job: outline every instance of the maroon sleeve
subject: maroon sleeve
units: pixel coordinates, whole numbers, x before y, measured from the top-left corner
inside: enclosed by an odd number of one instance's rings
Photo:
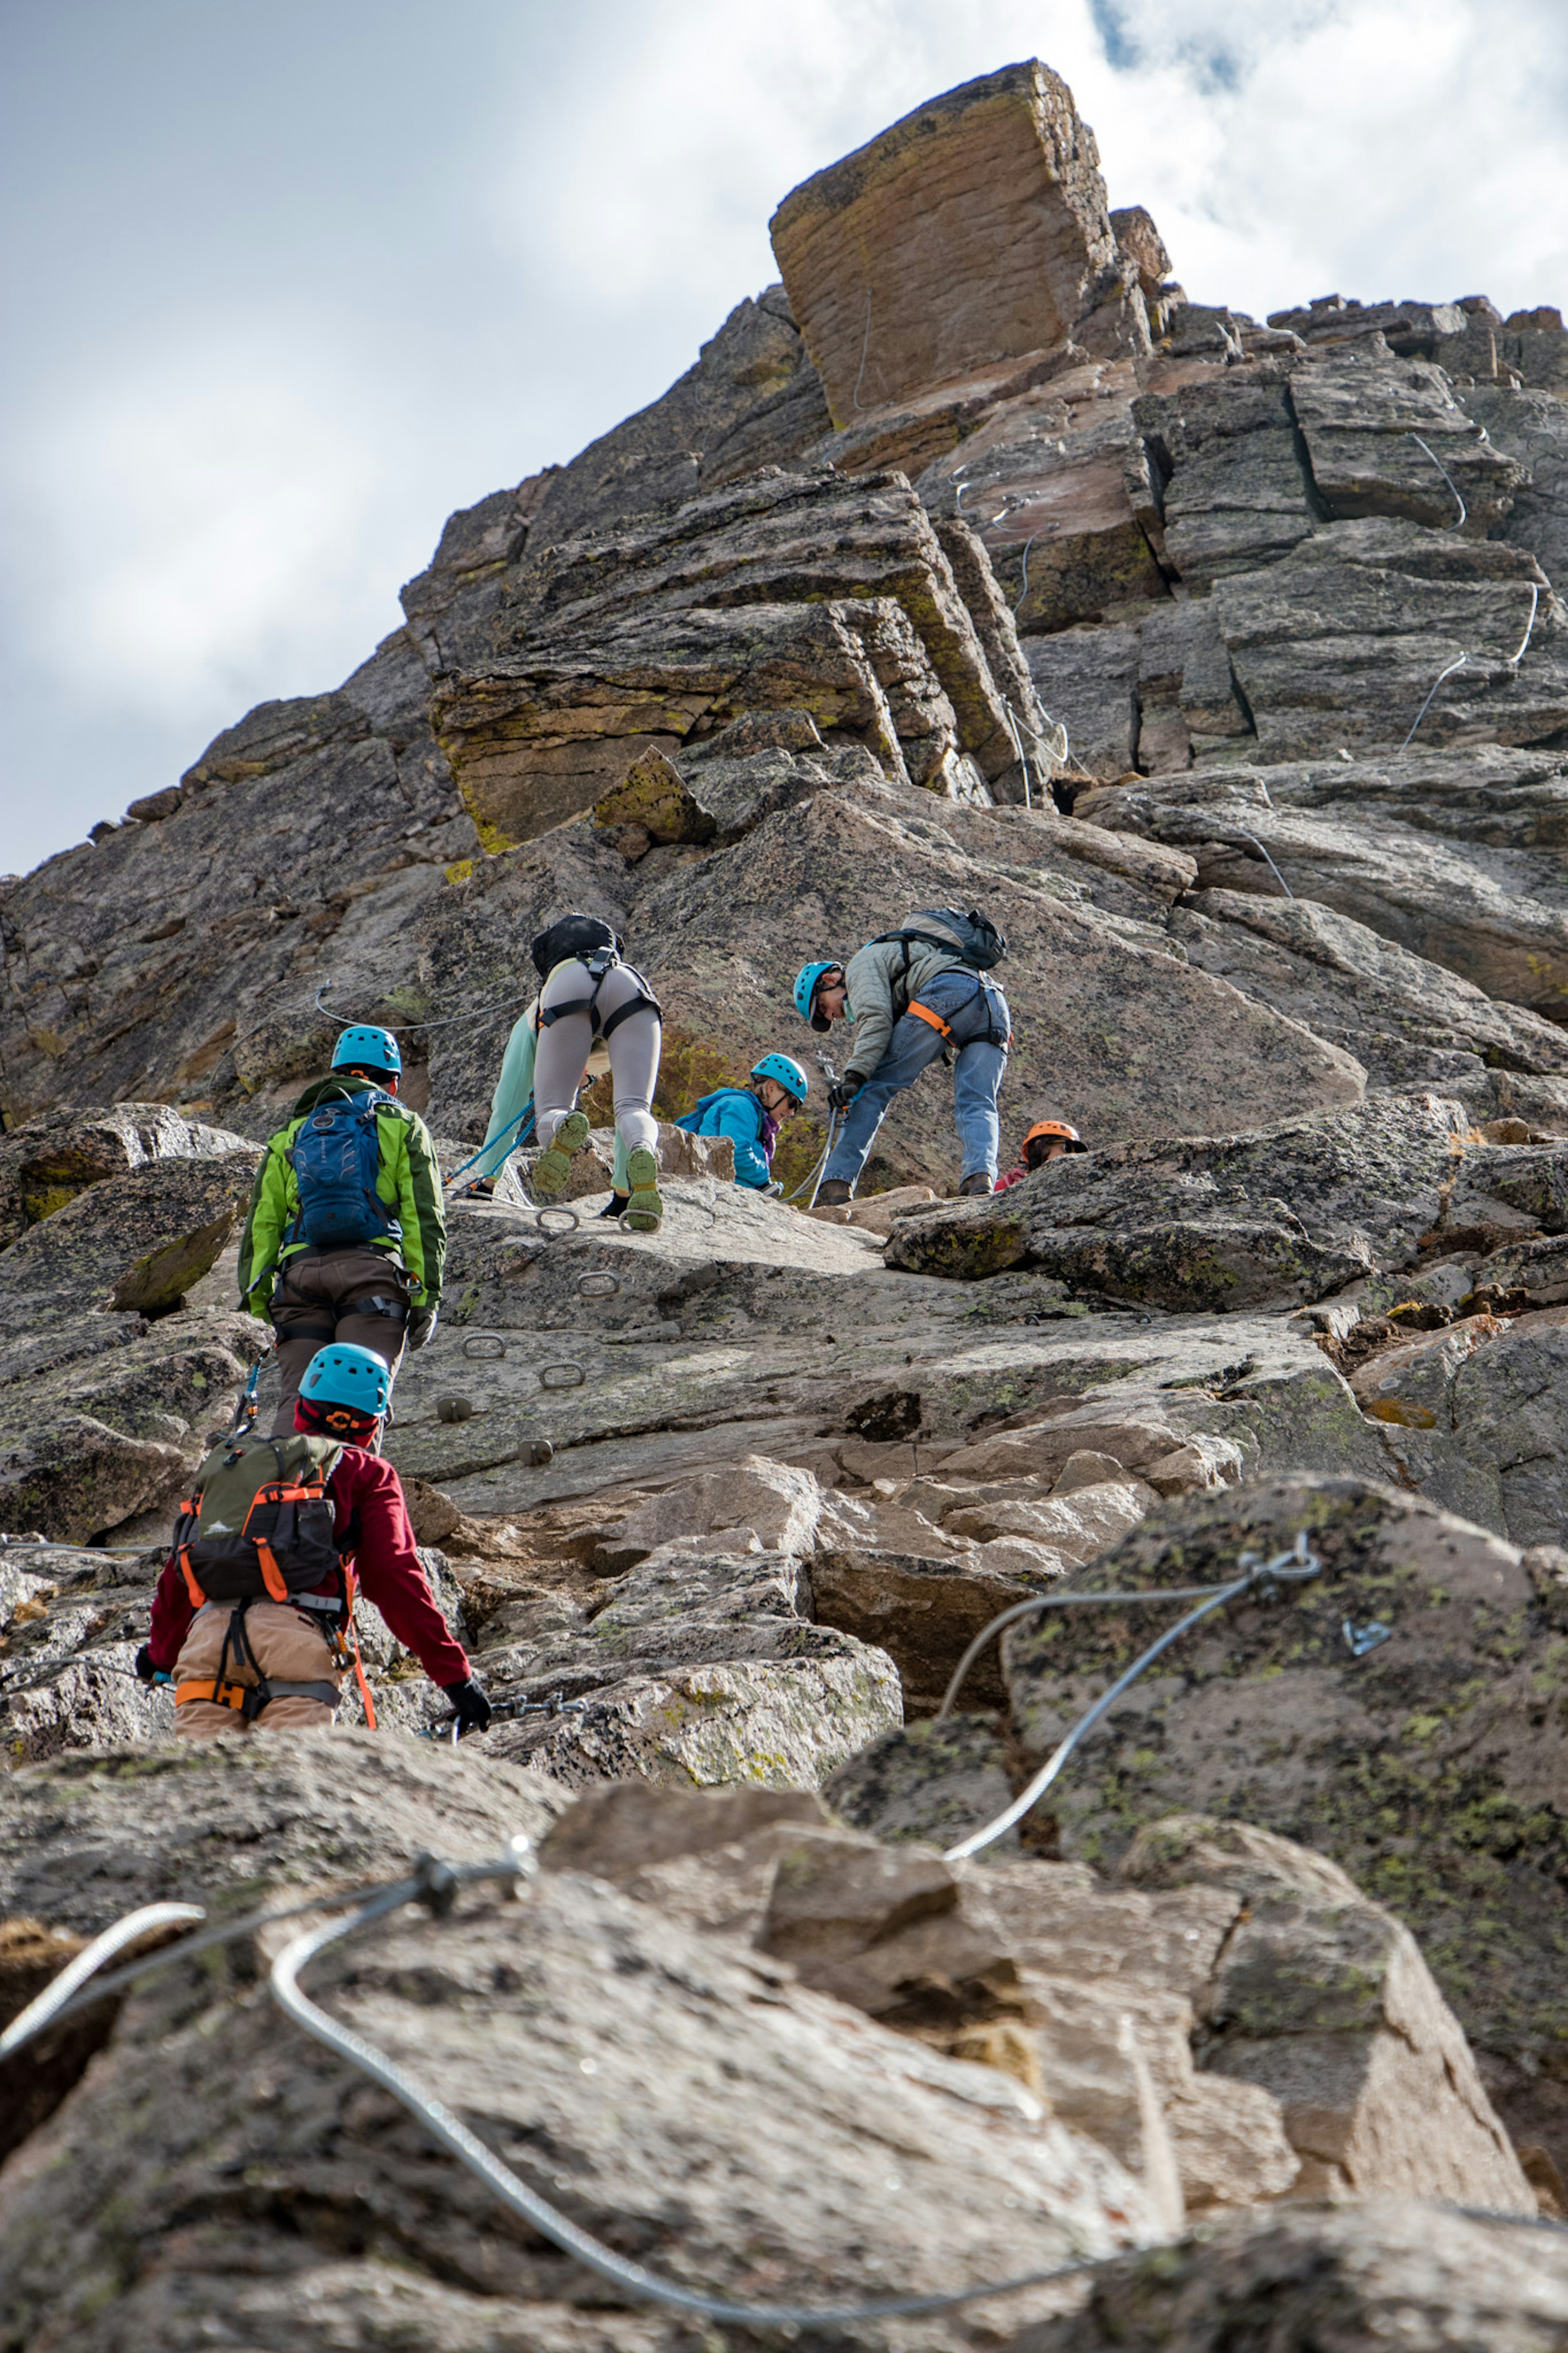
[[[153,1600],[149,1650],[153,1666],[161,1672],[172,1672],[195,1611],[177,1559],[171,1556],[161,1573]]]
[[[416,1656],[433,1683],[445,1686],[468,1678],[469,1663],[462,1646],[454,1639],[436,1602],[415,1545],[400,1481],[393,1465],[361,1449],[346,1447],[330,1482],[341,1532],[354,1521],[354,1558],[360,1587],[383,1617],[394,1638]]]
[[[1031,1171],[1021,1162],[997,1177],[994,1188],[996,1193],[1007,1189],[1020,1182]]]

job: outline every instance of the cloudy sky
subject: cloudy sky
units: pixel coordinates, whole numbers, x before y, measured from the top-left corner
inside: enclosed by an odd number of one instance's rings
[[[186,767],[210,736],[259,700],[333,686],[399,621],[396,587],[426,562],[447,512],[574,450],[665,388],[736,301],[771,280],[767,216],[786,189],[941,89],[1037,53],[1065,75],[1098,135],[1112,202],[1151,207],[1191,295],[1261,313],[1332,290],[1366,299],[1489,294],[1504,309],[1568,300],[1568,16],[1562,0],[11,0],[0,20],[0,202],[5,202],[0,670],[4,711],[0,871],[26,869]]]

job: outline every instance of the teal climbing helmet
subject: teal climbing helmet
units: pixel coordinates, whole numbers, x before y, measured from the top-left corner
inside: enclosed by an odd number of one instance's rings
[[[400,1073],[403,1066],[397,1040],[391,1031],[377,1027],[355,1026],[343,1030],[338,1038],[332,1055],[331,1067],[334,1071],[347,1067],[372,1069],[394,1074]]]
[[[805,1069],[791,1058],[775,1052],[764,1056],[751,1071],[750,1075],[754,1079],[772,1080],[792,1095],[798,1104],[804,1104],[809,1090],[809,1078]]]
[[[299,1394],[317,1405],[340,1405],[379,1419],[386,1415],[391,1397],[391,1377],[387,1361],[375,1352],[355,1345],[331,1344],[318,1350],[308,1365]]]
[[[843,969],[837,959],[813,961],[802,966],[794,984],[793,999],[796,1010],[818,1032],[826,1032],[831,1026],[826,1018],[813,1011],[816,991],[825,975]]]

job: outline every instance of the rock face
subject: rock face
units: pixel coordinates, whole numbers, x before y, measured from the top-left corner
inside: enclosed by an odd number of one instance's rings
[[[783,282],[740,304],[669,392],[574,458],[451,517],[394,634],[339,688],[257,708],[91,839],[0,892],[0,2012],[27,2001],[83,1936],[147,1899],[195,1894],[219,1909],[533,1835],[547,1869],[519,1908],[473,1895],[444,1924],[398,1920],[321,1966],[330,2004],[408,2063],[533,2181],[640,2262],[715,2289],[819,2301],[1104,2259],[1091,2284],[833,2331],[868,2348],[1216,2338],[1557,2342],[1564,2292],[1551,2242],[1454,2214],[1568,2212],[1561,2009],[1568,1499],[1568,337],[1555,311],[1323,298],[1268,321],[1187,299],[1149,214],[1109,206],[1092,135],[1048,67],[1024,62],[937,98],[786,196],[772,225]],[[367,1609],[361,1641],[382,1729],[173,1747],[171,1696],[133,1675],[175,1499],[254,1371],[265,1423],[278,1378],[237,1293],[237,1235],[259,1151],[347,1020],[388,1024],[449,1177],[481,1140],[506,1036],[536,988],[525,943],[574,908],[611,921],[663,1004],[660,1231],[608,1219],[614,1109],[601,1082],[561,1213],[540,1221],[521,1152],[484,1198],[454,1193],[440,1325],[400,1371],[388,1433],[434,1591],[496,1706],[487,1733],[436,1746],[447,1705]],[[82,2012],[25,2063],[0,2186],[5,2348],[206,2343],[685,2353],[698,2324],[622,2301],[503,2214],[378,2093],[280,2035],[256,1942]],[[965,1199],[941,1069],[894,1101],[851,1202],[807,1211],[848,1035],[811,1039],[789,1006],[795,971],[942,906],[984,909],[1009,936],[1001,1166],[1037,1119],[1071,1122],[1089,1149]],[[777,1144],[783,1199],[735,1185],[731,1147],[673,1124],[771,1050],[801,1058],[811,1092]],[[1318,1574],[1252,1588],[1184,1634],[1115,1704],[1031,1812],[962,1859],[1181,1603],[1302,1536]]]
[[[506,1765],[344,1736],[285,1736],[244,1746],[63,1759],[12,1778],[0,1817],[0,1902],[43,1914],[58,1946],[112,1919],[129,1899],[176,1888],[219,1915],[399,1872],[413,1844],[463,1863],[529,1836],[546,1867],[512,1905],[476,1888],[441,1920],[398,1917],[314,1968],[315,1998],[477,2126],[510,2167],[599,2238],[641,2218],[637,2259],[689,2288],[823,2302],[900,2255],[900,2290],[942,2289],[1121,2253],[1180,2232],[1184,2215],[1278,2199],[1300,2176],[1289,2107],[1239,2071],[1196,2072],[1189,2035],[1205,2003],[1319,1980],[1327,2000],[1350,1956],[1346,1915],[1381,1919],[1331,1867],[1276,1839],[1226,1850],[1224,1825],[1171,1824],[1148,1864],[1156,1890],[1109,1888],[1080,1866],[1026,1862],[957,1872],[932,1850],[887,1846],[827,1823],[814,1800],[749,1789],[695,1797],[621,1783],[569,1800],[550,1782]],[[13,2327],[108,2349],[207,2333],[238,2295],[251,2342],[366,2344],[393,2319],[433,2343],[677,2345],[689,2336],[598,2283],[589,2289],[572,2261],[513,2222],[390,2099],[280,2024],[258,1979],[294,1929],[247,1930],[198,1970],[182,1962],[107,2007],[94,2060],[16,2061],[42,2110],[5,2171],[0,2225]],[[1500,2205],[1522,2188],[1456,2032],[1410,1947],[1401,1995],[1404,2030],[1447,2035],[1456,2081],[1430,2085],[1414,2188],[1436,2195],[1445,2162],[1463,2161],[1472,2206]],[[866,2321],[847,2339],[868,2347],[994,2342],[986,2304],[941,2322]],[[1227,1960],[1246,1885],[1273,1946]],[[235,2151],[270,2194],[237,2222],[230,2185]],[[1058,2293],[1037,2289],[1005,2307],[1014,2326],[1062,2309]],[[1287,1888],[1318,1930],[1291,1942],[1275,1891]],[[667,2191],[676,2140],[687,2189],[675,2211]],[[1326,1955],[1324,1897],[1338,1901],[1336,1949]],[[887,2117],[897,2114],[897,2172],[888,2172]],[[79,2209],[57,2194],[67,2172],[84,2192]],[[345,2251],[342,2211],[364,2226]]]
[[[1144,323],[1109,218],[1095,145],[1058,77],[1034,61],[974,81],[922,108],[791,194],[774,215],[770,232],[795,316],[824,385],[835,425],[847,427],[864,408],[881,408],[984,367],[1058,349],[1071,337],[1133,341]]]

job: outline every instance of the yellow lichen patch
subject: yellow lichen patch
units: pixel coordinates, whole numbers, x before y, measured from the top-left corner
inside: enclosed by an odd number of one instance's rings
[[[469,880],[475,870],[474,859],[468,858],[455,861],[445,869],[445,877],[447,881],[454,884]]]

